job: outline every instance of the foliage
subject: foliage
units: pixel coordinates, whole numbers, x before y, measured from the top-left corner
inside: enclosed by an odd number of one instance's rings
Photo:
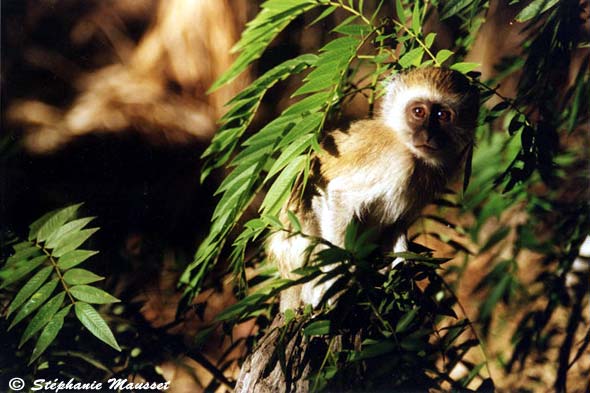
[[[524,57],[508,58],[501,66],[498,79],[523,69],[515,99],[500,96],[496,91],[497,80],[479,82],[475,64],[462,61],[485,18],[488,1],[395,1],[395,17],[382,14],[386,1],[302,0],[267,0],[259,13],[247,26],[234,50],[240,54],[234,64],[214,85],[213,90],[233,79],[264,53],[271,41],[295,19],[305,17],[309,24],[322,23],[339,14],[339,23],[331,30],[332,38],[316,53],[301,54],[270,69],[228,103],[228,111],[220,122],[220,128],[204,155],[207,160],[203,178],[215,168],[226,166],[230,171],[216,192],[221,197],[213,214],[210,232],[182,277],[187,301],[200,291],[223,250],[230,248],[229,264],[237,280],[237,290],[251,294],[218,317],[224,323],[256,318],[264,328],[275,309],[268,303],[289,286],[323,276],[320,280],[335,279],[335,284],[325,300],[339,293],[341,301],[333,306],[325,302],[323,311],[287,316],[288,324],[298,323],[307,336],[343,337],[339,348],[329,347],[313,384],[318,389],[329,385],[350,388],[362,370],[377,389],[381,374],[412,379],[420,372],[422,381],[440,384],[445,381],[455,388],[465,387],[482,369],[482,364],[468,364],[469,375],[466,383],[449,380],[448,371],[433,367],[434,358],[454,350],[456,355],[479,342],[454,342],[469,324],[466,320],[454,321],[452,288],[460,284],[474,245],[480,255],[491,254],[493,265],[474,290],[488,294],[480,306],[479,317],[485,337],[498,304],[511,305],[515,298],[532,303],[541,297],[551,299],[545,309],[524,314],[514,336],[515,353],[506,367],[521,362],[547,338],[541,333],[557,308],[587,302],[587,292],[578,299],[570,299],[564,283],[582,241],[590,229],[589,209],[583,197],[572,204],[562,204],[563,193],[554,186],[577,176],[574,158],[588,160],[587,152],[574,149],[559,151],[559,135],[570,134],[587,120],[589,81],[587,57],[573,83],[562,95],[565,85],[555,82],[560,70],[568,69],[573,51],[580,46],[578,3],[537,0],[527,3],[516,0],[510,3],[524,6],[515,18],[529,35],[524,44]],[[302,278],[293,282],[277,279],[273,273],[256,277],[258,287],[248,291],[246,250],[270,231],[284,230],[277,217],[297,178],[307,181],[311,156],[320,150],[318,142],[325,127],[338,117],[342,108],[354,95],[362,94],[369,103],[369,116],[382,90],[382,78],[407,68],[433,66],[448,66],[466,74],[480,87],[484,103],[492,97],[500,103],[482,106],[477,134],[480,143],[473,159],[472,183],[463,196],[449,195],[437,202],[439,214],[423,216],[422,223],[441,223],[455,231],[452,237],[431,230],[421,233],[446,243],[465,258],[465,264],[441,270],[443,261],[432,258],[429,252],[404,256],[412,262],[385,275],[374,268],[385,265],[392,256],[376,256],[361,234],[350,238],[345,251],[329,245],[310,266],[299,270]],[[293,103],[278,116],[256,132],[247,133],[264,95],[278,82],[305,71],[302,85],[292,95]],[[540,253],[548,267],[535,281],[539,284],[529,291],[519,277],[518,256],[526,250]],[[438,48],[436,33],[425,33],[421,28],[436,8],[442,21],[454,21],[460,27],[451,48]],[[500,224],[492,235],[482,235],[482,229],[506,211],[523,205],[528,221],[515,227]],[[259,216],[239,225],[255,196],[263,189],[267,190],[259,209]],[[550,245],[537,235],[546,222],[554,223]],[[450,214],[473,217],[472,224],[465,226],[442,217]],[[555,389],[564,390],[564,369],[561,365]],[[512,247],[512,258],[501,258],[500,247]],[[319,269],[321,265],[339,263],[339,267],[327,273]],[[571,343],[559,359],[567,364],[572,347]],[[365,329],[353,324],[356,318],[371,322]],[[446,359],[451,366],[463,358],[459,355]],[[392,367],[406,361],[409,369]],[[258,282],[264,278],[272,280],[264,286]],[[357,334],[363,342],[352,345]],[[374,360],[380,367],[369,366]]]
[[[368,241],[367,233],[358,233],[358,224],[352,223],[348,229],[345,249],[332,246],[317,253],[313,263],[296,271],[302,278],[294,281],[275,279],[218,315],[217,320],[224,324],[230,324],[256,317],[264,326],[276,313],[276,306],[267,302],[289,286],[317,279],[320,283],[331,279],[334,283],[322,301],[322,305],[330,305],[321,313],[313,312],[309,306],[301,315],[289,310],[285,314],[285,325],[280,327],[282,340],[275,349],[275,357],[284,356],[286,344],[299,336],[312,341],[320,339],[326,344],[314,347],[313,356],[318,364],[310,378],[311,390],[360,391],[390,389],[425,390],[442,386],[462,390],[476,378],[483,391],[494,384],[485,376],[485,358],[475,365],[465,355],[479,343],[468,319],[458,319],[454,309],[456,298],[439,273],[447,258],[433,258],[431,252],[421,253],[410,252],[381,255],[376,245]],[[452,369],[460,363],[471,371],[468,376],[454,381],[449,375]],[[402,257],[408,262],[393,270],[387,269],[394,259]],[[298,360],[283,359],[281,364],[286,369],[288,364]],[[314,238],[312,243],[327,245],[323,239]],[[333,267],[327,271],[320,268],[327,265]],[[305,235],[294,231],[293,235]]]
[[[119,300],[91,284],[104,279],[88,270],[78,267],[98,252],[78,248],[96,232],[99,228],[85,228],[95,217],[75,218],[81,203],[47,213],[31,224],[28,239],[12,245],[14,253],[8,257],[0,271],[1,289],[15,287],[19,282],[18,290],[6,310],[6,317],[13,319],[8,327],[9,331],[22,321],[29,320],[18,344],[19,348],[39,333],[28,364],[33,363],[48,347],[56,338],[63,327],[65,318],[73,311],[80,322],[91,334],[118,351],[121,350],[108,325],[91,304],[106,304],[118,302]]]

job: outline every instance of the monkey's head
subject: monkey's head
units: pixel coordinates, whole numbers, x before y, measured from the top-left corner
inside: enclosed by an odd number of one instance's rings
[[[468,79],[461,73],[444,68],[429,67],[417,69],[396,75],[388,86],[382,109],[382,118],[386,125],[396,132],[401,140],[414,155],[428,164],[435,166],[456,165],[473,142],[474,134],[479,106],[479,96],[477,88],[471,85]]]

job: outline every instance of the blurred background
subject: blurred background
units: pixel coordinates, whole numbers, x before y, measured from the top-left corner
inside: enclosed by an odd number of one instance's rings
[[[176,307],[181,293],[175,288],[179,274],[192,258],[200,239],[206,235],[215,199],[212,194],[223,175],[221,171],[199,185],[199,157],[216,131],[216,121],[224,111],[224,103],[260,74],[284,60],[320,47],[340,16],[337,12],[323,23],[304,29],[315,15],[298,18],[274,42],[261,60],[233,83],[209,95],[206,90],[232,63],[231,49],[247,21],[257,14],[260,1],[238,0],[3,0],[1,43],[0,225],[18,235],[26,233],[28,224],[48,210],[83,201],[85,213],[95,216],[100,229],[92,246],[102,252],[92,261],[94,271],[108,278],[106,286],[123,301],[119,315],[125,326],[117,332],[123,343],[139,350],[135,357],[112,359],[112,353],[100,355],[108,370],[126,376],[133,372],[148,378],[154,371],[173,383],[170,392],[193,392],[224,387],[221,372],[235,376],[237,357],[243,355],[243,341],[255,327],[251,324],[240,325],[227,335],[220,331],[212,340],[194,349],[194,337],[217,313],[235,301],[227,278],[218,273],[216,286],[200,296],[192,313],[175,322]],[[487,17],[466,60],[481,63],[482,81],[499,75],[497,65],[506,57],[519,56],[524,38],[521,25],[512,21],[518,10],[506,1],[491,2]],[[265,98],[252,130],[282,111],[298,80],[291,80],[272,90]],[[0,349],[0,370],[25,370],[26,359],[13,346],[10,335],[6,335]],[[442,48],[453,40],[458,27],[453,20],[442,23],[434,16],[423,30],[438,32],[437,45]],[[568,86],[578,73],[587,48],[575,54],[567,68],[561,70],[563,86]],[[501,94],[513,97],[519,78],[519,70],[499,76]],[[345,108],[345,116],[350,119],[366,116],[367,108],[361,97]],[[74,349],[64,359],[63,369],[73,374],[86,370],[84,361],[72,362]],[[480,278],[486,269],[484,257],[468,273]],[[508,389],[519,384],[518,376],[504,380],[493,378]],[[583,129],[567,143],[586,143]],[[578,34],[588,37],[588,18]],[[513,213],[504,222],[527,218]],[[570,187],[587,188],[587,178]],[[465,298],[469,298],[473,289],[468,286],[462,290]],[[92,374],[101,379],[107,371],[99,369]],[[589,370],[580,371],[580,387]],[[535,375],[542,382],[544,371],[541,367]],[[392,14],[393,3],[382,12]]]

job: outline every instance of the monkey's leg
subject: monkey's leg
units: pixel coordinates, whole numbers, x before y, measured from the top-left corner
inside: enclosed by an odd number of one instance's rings
[[[321,237],[336,246],[340,247],[344,247],[345,232],[347,227],[354,215],[354,211],[352,205],[344,203],[339,190],[335,189],[331,189],[328,193],[327,197],[322,198],[320,213],[320,225]],[[327,290],[332,286],[336,279],[334,278],[319,284],[314,280],[304,285],[302,292],[302,299],[304,303],[309,304],[316,308],[319,304]],[[328,272],[338,265],[330,265],[321,268],[323,272]]]
[[[404,232],[397,238],[394,245],[393,250],[394,253],[407,252],[408,250],[408,245],[407,236],[405,232]],[[400,263],[404,261],[404,259],[400,257],[397,257],[391,264],[390,268],[392,269]]]
[[[301,236],[294,236],[282,231],[272,233],[267,243],[267,251],[269,259],[275,263],[282,278],[296,279],[299,277],[292,274],[292,271],[303,266],[307,258],[306,251],[310,244],[309,240]],[[301,293],[301,286],[294,286],[283,291],[280,296],[280,309],[282,313],[289,309],[296,309],[302,304]]]

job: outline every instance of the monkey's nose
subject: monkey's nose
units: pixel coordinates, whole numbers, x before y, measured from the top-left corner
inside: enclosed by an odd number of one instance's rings
[[[429,152],[434,151],[439,149],[439,144],[436,139],[434,135],[426,130],[424,130],[421,132],[415,133],[412,139],[412,144],[417,148],[421,150],[427,151]]]

